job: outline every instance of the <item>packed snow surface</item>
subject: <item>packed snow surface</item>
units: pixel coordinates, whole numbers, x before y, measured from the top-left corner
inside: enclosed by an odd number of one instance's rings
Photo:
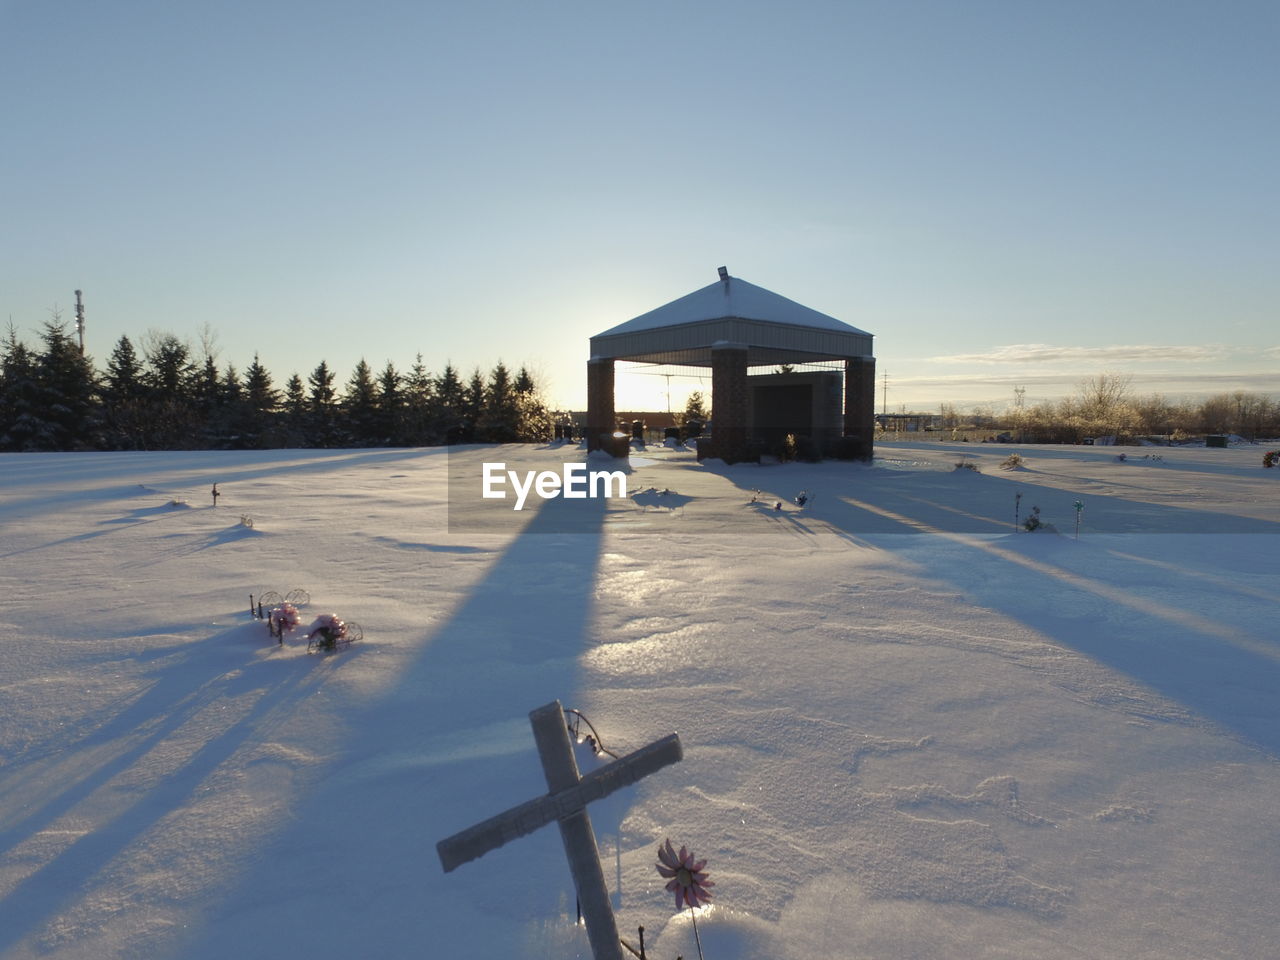
[[[585,458],[572,446],[385,450],[0,455],[0,956],[7,958],[568,958],[589,956],[558,832],[549,826],[445,875],[434,852],[438,840],[545,791],[527,713],[555,699],[586,714],[607,748],[622,754],[678,730],[686,757],[590,809],[622,935],[644,925],[650,958],[695,957],[689,912],[677,912],[653,865],[665,838],[707,860],[715,901],[697,917],[706,960],[1275,957],[1280,897],[1280,537],[1280,470],[1263,470],[1261,446],[1128,450],[905,443],[878,446],[876,463],[724,467],[681,449],[652,448],[628,466],[626,499],[531,501],[522,512],[477,494],[484,462],[553,471]],[[301,628],[278,644],[249,612],[249,596],[307,589]],[[322,612],[362,624],[365,639],[333,654],[307,653],[304,630]],[[1050,529],[1020,530],[1033,506]],[[1021,469],[999,468],[1016,448]],[[584,771],[602,763],[581,747]]]

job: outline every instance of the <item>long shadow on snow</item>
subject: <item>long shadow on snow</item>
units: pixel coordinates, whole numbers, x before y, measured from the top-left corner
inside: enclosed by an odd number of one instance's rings
[[[967,470],[909,472],[851,463],[826,463],[803,467],[812,501],[800,514],[810,521],[823,521],[851,536],[884,533],[934,533],[1000,534],[1013,531],[1015,514],[1024,521],[1034,505],[1040,507],[1042,518],[1067,534],[1073,530],[1076,514],[1074,503],[1079,498],[1083,504],[1083,529],[1088,533],[1159,533],[1280,534],[1280,523],[1203,510],[1158,504],[1095,493],[1059,489],[1018,482],[1017,473],[982,474]],[[800,485],[786,465],[768,468],[743,466],[711,468],[744,491],[744,502],[759,487],[765,499],[781,500],[789,507]]]
[[[296,824],[276,838],[269,854],[257,859],[232,893],[193,935],[184,957],[273,956],[281,949],[294,956],[393,956],[406,942],[432,943],[434,926],[473,923],[502,927],[511,915],[546,917],[573,910],[573,890],[557,831],[549,826],[444,876],[435,852],[436,841],[547,790],[528,723],[528,711],[557,698],[570,707],[578,682],[578,659],[590,643],[605,512],[603,500],[548,500],[441,626],[431,632],[416,660],[406,665],[393,690],[343,718],[353,734],[329,775],[300,806]],[[282,938],[243,951],[267,927]],[[325,892],[330,882],[344,891],[337,903]],[[483,957],[488,934],[478,938],[476,957]]]
[[[1280,648],[1263,631],[1238,629],[1185,601],[1187,596],[1203,598],[1208,592],[1195,570],[1150,572],[1139,568],[1140,563],[1096,543],[1042,535],[1013,536],[974,544],[964,551],[973,563],[958,562],[951,550],[920,559],[939,580],[951,580],[975,600],[1131,678],[1280,758]],[[1237,606],[1265,607],[1251,589],[1218,585],[1212,594],[1215,608],[1226,612]],[[1126,572],[1114,584],[1108,574],[1121,565]],[[1080,615],[1064,612],[1075,597]],[[1147,590],[1158,591],[1155,598],[1144,595]],[[1055,594],[1057,603],[1044,602]]]
[[[1280,532],[1280,524],[1100,496],[1092,496],[1083,540],[1049,534],[1012,534],[1013,517],[998,517],[997,508],[1012,505],[1013,481],[962,471],[951,474],[894,475],[861,466],[826,473],[827,489],[818,489],[812,508],[798,513],[814,525],[819,519],[852,541],[894,550],[893,539],[866,540],[866,535],[915,533],[947,537],[946,549],[911,553],[937,580],[953,583],[968,596],[1124,674],[1280,757],[1280,647],[1268,641],[1263,630],[1248,638],[1218,623],[1183,597],[1204,598],[1207,589],[1194,570],[1154,569],[1106,550],[1089,538],[1101,525],[1122,533],[1178,533],[1187,534]],[[1117,615],[1094,621],[1052,613],[1044,597],[1078,595],[1081,607],[1102,603]],[[1260,606],[1256,590],[1232,588],[1221,575],[1215,578],[1215,607]],[[729,469],[725,474],[746,492],[751,477]],[[1106,579],[1117,563],[1127,572],[1119,587]],[[1229,545],[1218,560],[1225,568],[1236,562]],[[1216,549],[1216,540],[1207,538],[1196,554]],[[963,535],[1004,533],[1001,537],[970,540]],[[1159,591],[1159,602],[1142,595],[1146,586]],[[955,491],[939,495],[937,483],[949,484]],[[1028,496],[1021,503],[1024,518],[1033,500]],[[1069,509],[1071,493],[1058,493]]]
[[[20,791],[22,777],[57,778],[65,785],[0,833],[0,850],[9,851],[47,829],[119,777],[127,776],[196,715],[207,716],[220,699],[258,689],[263,692],[248,711],[209,738],[180,766],[137,794],[137,798],[108,822],[75,840],[20,882],[0,902],[0,955],[76,902],[89,884],[135,841],[189,804],[208,777],[300,696],[305,695],[313,661],[254,660],[237,641],[262,639],[256,626],[233,628],[192,647],[176,661],[162,664],[153,684],[90,732],[58,750],[15,761],[7,775],[7,788]],[[76,759],[83,755],[100,756],[84,769],[76,768]]]
[[[0,554],[1,559],[53,548],[67,544],[87,541],[106,535],[155,523],[176,515],[188,515],[192,508],[187,505],[168,505],[130,510],[130,515],[98,521],[98,529]]]
[[[322,473],[445,455],[448,447],[423,448],[325,449],[299,449],[291,452],[296,461],[281,464],[281,451],[174,451],[73,454],[12,454],[11,458],[46,457],[20,473],[15,470],[11,477],[23,479],[21,485],[45,491],[35,496],[9,498],[5,505],[5,513],[18,517],[51,512],[62,504],[86,500],[98,501],[173,496],[173,491],[219,483],[224,496],[234,492],[233,484],[264,478],[276,478],[295,473]],[[95,487],[92,491],[58,489],[59,482],[83,467],[102,479],[124,476],[136,477],[149,474],[149,486],[134,482]],[[7,468],[21,467],[20,461],[6,461]]]

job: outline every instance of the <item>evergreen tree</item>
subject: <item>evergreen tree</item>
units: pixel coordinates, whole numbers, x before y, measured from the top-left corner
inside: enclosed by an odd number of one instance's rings
[[[378,378],[376,390],[376,415],[377,431],[383,444],[392,445],[402,445],[406,442],[405,435],[405,401],[402,391],[402,378],[389,359]]]
[[[238,376],[233,369],[229,371],[233,376],[225,378],[218,371],[215,355],[206,337],[203,358],[199,366],[194,367],[190,379],[190,407],[198,423],[202,446],[209,449],[219,449],[228,447],[233,429],[231,422],[235,417],[228,391],[239,392]]]
[[[74,450],[91,448],[96,445],[98,419],[96,374],[90,361],[80,352],[77,342],[68,335],[57,312],[52,319],[45,323],[42,334],[43,348],[35,363],[36,394],[39,407],[39,424],[35,441],[37,450]]]
[[[189,400],[192,396],[192,378],[195,368],[191,360],[189,348],[172,333],[153,334],[152,341],[145,349],[146,366],[142,379],[151,392],[166,400]]]
[[[308,402],[306,392],[301,378],[295,371],[286,383],[283,404],[284,433],[281,442],[288,447],[296,447],[305,445],[307,441],[308,411]]]
[[[108,360],[103,387],[103,399],[111,404],[139,400],[143,392],[142,376],[143,372],[134,347],[128,336],[122,335],[115,346]]]
[[[145,449],[148,433],[148,422],[142,366],[132,343],[127,336],[121,335],[108,360],[102,391],[105,444],[112,449]]]
[[[505,364],[500,361],[491,372],[485,391],[483,407],[479,417],[476,439],[486,442],[509,443],[519,440],[519,414],[516,404],[517,395]]]
[[[435,387],[419,353],[404,380],[402,389],[403,411],[403,440],[410,445],[421,445],[439,443],[443,437],[435,433],[433,419],[435,404]]]
[[[522,396],[530,396],[536,392],[536,385],[532,376],[526,367],[522,365],[516,378],[513,385],[515,392]]]
[[[346,418],[346,425],[350,440],[356,446],[368,446],[381,444],[384,440],[377,436],[378,420],[377,392],[370,367],[362,357],[355,368],[345,388],[342,405]]]
[[[192,398],[198,407],[209,410],[225,399],[231,380],[219,374],[214,355],[206,354],[199,369],[193,371],[190,382],[190,389]],[[238,389],[238,374],[234,381]]]
[[[543,442],[550,439],[554,431],[554,419],[553,415],[541,396],[534,379],[527,367],[522,366],[512,384],[512,400],[514,428],[516,442]]]
[[[434,418],[436,442],[444,441],[449,444],[463,443],[466,432],[464,401],[464,388],[454,366],[449,361],[436,382]]]
[[[309,391],[308,396],[309,409],[313,412],[334,406],[336,400],[336,395],[334,389],[334,374],[328,367],[326,361],[322,360],[308,378]]]
[[[273,414],[280,404],[280,395],[273,385],[271,374],[261,363],[259,355],[255,353],[253,361],[246,371],[244,378],[244,390],[248,404],[255,413],[266,416]]]
[[[239,392],[239,376],[233,369],[229,369],[226,376],[220,376],[217,365],[218,352],[215,345],[215,338],[206,324],[201,330],[200,339],[202,361],[198,369],[193,371],[190,388],[196,405],[207,418],[216,416],[216,408],[226,404],[232,399],[231,395]]]
[[[515,382],[518,438],[520,442],[542,442],[550,439],[554,431],[554,416],[542,397],[535,382],[526,368],[522,367]]]
[[[461,436],[459,442],[466,443],[478,442],[481,438],[478,433],[479,424],[484,412],[486,399],[486,384],[481,372],[477,366],[463,390],[461,405]]]
[[[322,360],[308,378],[309,390],[307,408],[308,417],[306,445],[317,447],[331,447],[337,445],[340,437],[337,400],[334,385],[335,374],[328,367],[326,361]]]
[[[251,449],[271,446],[278,442],[278,432],[274,428],[275,413],[280,401],[279,392],[273,387],[270,373],[261,363],[259,355],[255,353],[253,361],[246,371],[239,386],[242,395],[237,425],[238,447]]]
[[[248,428],[249,412],[239,373],[230,362],[218,382],[212,404],[205,407],[205,428],[208,446],[213,449],[241,449],[246,446],[245,435]]]
[[[36,359],[29,349],[17,337],[16,331],[11,323],[0,357],[0,450],[19,451],[39,449],[36,438],[40,432],[38,385],[36,379]]]
[[[146,390],[144,418],[145,432],[141,446],[153,449],[189,449],[199,446],[204,439],[204,419],[195,406],[193,383],[195,371],[187,345],[171,333],[149,334],[150,343],[144,349],[145,363],[142,378]]]
[[[703,392],[694,390],[688,397],[685,409],[681,414],[677,416],[677,421],[682,425],[690,421],[706,422],[710,415],[706,407]]]
[[[232,403],[244,401],[244,391],[238,371],[233,364],[228,363],[219,383],[215,398],[220,403]]]
[[[490,374],[487,387],[487,399],[500,408],[509,405],[515,391],[511,376],[505,364],[500,360]]]

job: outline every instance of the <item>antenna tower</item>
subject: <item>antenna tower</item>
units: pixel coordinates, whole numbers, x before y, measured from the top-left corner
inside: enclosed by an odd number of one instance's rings
[[[83,356],[85,347],[84,339],[85,321],[85,313],[82,298],[82,290],[75,290],[76,302],[75,312],[76,318],[76,327],[78,338],[80,352]]]

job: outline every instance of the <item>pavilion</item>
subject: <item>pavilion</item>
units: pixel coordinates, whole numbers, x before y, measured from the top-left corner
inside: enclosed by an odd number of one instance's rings
[[[749,458],[752,444],[768,430],[810,435],[823,429],[843,438],[840,448],[846,456],[869,459],[873,448],[875,369],[871,334],[729,274],[725,267],[719,267],[720,280],[591,338],[588,371],[587,449],[609,448],[615,425],[615,364],[616,360],[711,368],[713,425],[710,451],[699,445],[699,456],[713,455],[731,463]],[[843,362],[843,385],[837,374],[787,373],[751,377],[749,368],[830,362]],[[823,418],[834,397],[836,416]]]

